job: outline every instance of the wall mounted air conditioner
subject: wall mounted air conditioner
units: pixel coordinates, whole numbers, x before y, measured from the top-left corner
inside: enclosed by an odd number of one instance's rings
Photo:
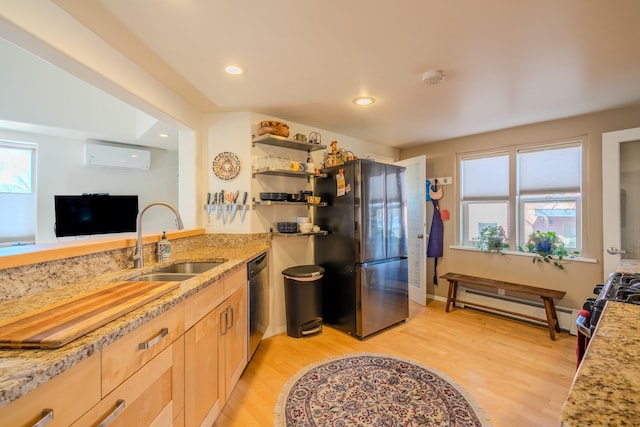
[[[119,168],[146,170],[150,170],[150,159],[151,155],[150,151],[146,150],[109,145],[89,143],[85,143],[85,165],[90,166],[95,166]]]

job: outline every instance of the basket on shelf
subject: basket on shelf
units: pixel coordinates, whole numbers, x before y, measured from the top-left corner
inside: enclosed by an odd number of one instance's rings
[[[285,138],[289,136],[289,126],[283,122],[275,121],[263,121],[259,123],[258,135],[270,134],[277,136],[285,137]]]

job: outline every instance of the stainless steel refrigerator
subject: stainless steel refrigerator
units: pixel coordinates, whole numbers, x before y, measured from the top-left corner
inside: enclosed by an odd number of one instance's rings
[[[315,263],[326,269],[323,281],[323,322],[362,339],[408,318],[408,272],[406,215],[405,168],[362,159],[349,162],[343,165],[322,169],[327,178],[315,178],[315,195],[319,195],[328,206],[315,209],[314,222],[327,231],[327,235],[315,237]]]

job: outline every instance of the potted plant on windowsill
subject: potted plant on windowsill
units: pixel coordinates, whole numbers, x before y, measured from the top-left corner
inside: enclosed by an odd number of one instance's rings
[[[479,236],[473,245],[484,252],[492,252],[502,254],[503,249],[508,245],[506,234],[504,228],[501,226],[490,225],[482,229]]]
[[[554,231],[548,231],[544,232],[537,230],[529,235],[529,240],[524,246],[518,248],[521,252],[535,253],[532,263],[548,263],[561,270],[565,269],[563,264],[580,253],[577,251],[571,251],[566,248],[561,238]]]

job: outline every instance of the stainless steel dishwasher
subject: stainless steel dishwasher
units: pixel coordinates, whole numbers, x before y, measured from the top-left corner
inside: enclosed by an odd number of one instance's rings
[[[269,287],[268,260],[266,252],[248,263],[248,292],[249,320],[248,359],[251,360],[265,332],[269,325]]]

